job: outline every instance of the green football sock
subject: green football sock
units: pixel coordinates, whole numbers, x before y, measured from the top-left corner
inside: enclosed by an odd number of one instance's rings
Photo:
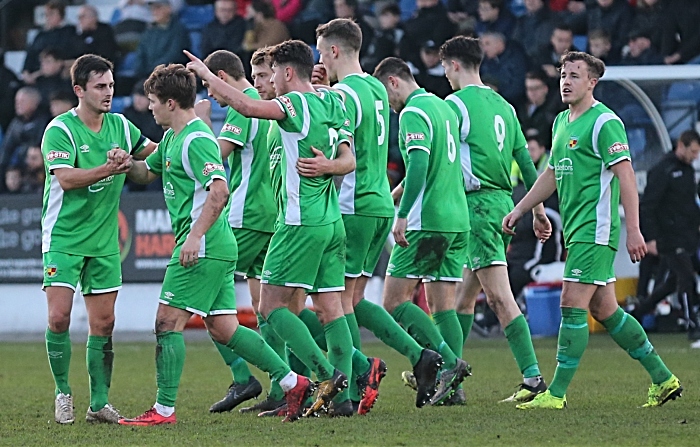
[[[462,331],[455,310],[446,310],[448,311],[435,312],[433,315],[433,320],[441,335],[456,357],[460,358],[462,357],[463,341]]]
[[[289,367],[279,356],[262,338],[258,333],[240,324],[227,344],[227,345],[244,359],[270,375],[271,380],[278,382],[284,378],[291,370]]]
[[[285,343],[265,320],[260,313],[257,313],[257,320],[260,333],[263,339],[284,362],[288,364],[288,362]],[[277,380],[275,380],[270,376],[271,385],[270,390],[270,396],[277,401],[284,397],[284,392],[279,384]]]
[[[474,320],[474,314],[467,314],[457,313],[457,318],[459,322],[462,329],[463,343],[466,343],[472,328]]]
[[[529,328],[524,316],[520,314],[505,327],[504,332],[519,369],[525,378],[531,378],[541,376]]]
[[[637,320],[619,308],[609,317],[601,322],[616,343],[623,349],[634,359],[639,361],[649,374],[653,384],[659,384],[669,379],[672,375],[671,371],[668,369],[650,342],[644,330]]]
[[[319,321],[316,313],[305,307],[300,313],[298,317],[306,326],[309,332],[320,349],[324,351],[328,351],[326,338],[323,327]]]
[[[165,406],[174,407],[184,364],[186,352],[184,340],[182,332],[167,331],[156,334],[157,343],[156,348],[156,376],[158,388],[156,402]]]
[[[391,347],[401,354],[408,358],[412,366],[416,365],[420,359],[423,349],[391,316],[384,308],[363,298],[355,307],[355,314],[359,325],[368,329],[385,344]]]
[[[55,394],[63,393],[69,395],[73,394],[68,382],[69,371],[71,356],[71,345],[69,331],[59,333],[55,333],[47,328],[45,335],[47,354],[50,366],[55,383]]]
[[[317,376],[319,380],[324,381],[330,379],[334,372],[334,368],[325,357],[320,349],[317,345],[303,322],[286,308],[280,307],[271,312],[267,318],[268,323],[272,326],[275,331],[287,344],[297,357],[305,363]]]
[[[98,411],[104,407],[108,402],[108,397],[111,381],[113,367],[114,355],[111,336],[99,336],[89,335],[87,343],[86,358],[87,369],[90,380],[90,408],[94,411]]]
[[[367,372],[369,368],[369,362],[366,357],[361,351],[361,346],[360,333],[356,317],[354,313],[345,314],[345,316],[352,339],[353,348],[352,363],[352,376],[349,382],[349,391],[350,399],[359,402],[361,399],[361,391],[358,387],[356,379],[361,375]]]
[[[442,337],[428,315],[420,308],[414,304],[407,301],[396,307],[392,313],[392,317],[405,328],[408,333],[421,345],[427,348],[438,352],[443,358],[445,368],[453,368],[456,364],[457,358]]]
[[[290,349],[289,346],[286,346],[287,357],[288,359],[288,363],[293,371],[300,375],[310,378],[312,373],[309,367],[304,364]]]
[[[563,307],[561,325],[558,338],[557,365],[553,380],[549,387],[549,391],[553,396],[561,398],[565,396],[568,387],[578,367],[581,358],[587,345],[589,337],[589,331],[587,321],[587,317],[588,313],[586,309]]]
[[[252,376],[247,364],[239,355],[232,351],[229,347],[211,339],[222,357],[231,370],[234,383],[243,384],[247,384]]]
[[[353,354],[352,338],[345,317],[342,316],[324,325],[328,348],[328,359],[330,364],[345,374],[350,381],[352,376]],[[349,390],[346,388],[338,394],[337,402],[341,402],[350,399]]]
[[[353,347],[357,349],[357,350],[361,350],[361,341],[360,332],[358,324],[356,317],[354,313],[345,314],[346,319],[350,332],[352,339]]]

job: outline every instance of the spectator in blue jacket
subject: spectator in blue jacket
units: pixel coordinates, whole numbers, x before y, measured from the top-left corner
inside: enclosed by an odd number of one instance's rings
[[[135,71],[137,76],[142,77],[148,76],[156,66],[161,64],[180,63],[186,63],[187,59],[182,50],[190,48],[190,42],[187,30],[182,26],[173,13],[170,3],[166,0],[149,0],[148,4],[154,21],[142,36],[137,51],[137,57]]]
[[[516,19],[505,5],[503,0],[480,0],[478,8],[478,18],[475,29],[475,33],[480,36],[487,32],[497,32],[503,34],[508,40],[512,36],[516,23]]]
[[[520,103],[525,97],[525,78],[527,63],[527,57],[521,47],[516,42],[508,42],[503,34],[496,32],[485,32],[480,39],[482,48],[485,56],[480,69],[481,76],[495,79],[499,86],[498,91],[508,102],[514,105]]]

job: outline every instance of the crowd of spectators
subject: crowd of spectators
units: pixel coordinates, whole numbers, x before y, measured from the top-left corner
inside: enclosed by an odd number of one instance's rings
[[[383,58],[396,55],[407,61],[421,86],[443,98],[451,92],[438,56],[440,44],[456,34],[480,36],[485,55],[481,78],[514,106],[525,131],[538,133],[549,146],[552,120],[562,108],[557,91],[557,61],[564,52],[577,49],[589,51],[611,65],[683,64],[700,62],[700,1],[690,0],[454,0],[396,0],[120,0],[110,24],[100,22],[97,8],[87,3],[79,7],[76,26],[66,23],[66,4],[60,0],[45,2],[43,25],[26,49],[26,59],[19,79],[2,65],[0,76],[0,191],[16,191],[17,171],[21,179],[33,177],[29,150],[39,144],[44,127],[49,118],[76,105],[67,71],[74,59],[84,53],[97,53],[115,62],[117,95],[127,97],[125,113],[150,137],[158,140],[162,132],[153,121],[139,85],[158,63],[184,62],[183,48],[203,56],[217,49],[231,50],[247,62],[252,51],[293,37],[314,45],[316,26],[336,17],[352,18],[360,25],[363,35],[360,64],[370,74]],[[391,155],[391,178],[401,178],[401,159],[395,146]],[[209,15],[192,16],[207,10]]]

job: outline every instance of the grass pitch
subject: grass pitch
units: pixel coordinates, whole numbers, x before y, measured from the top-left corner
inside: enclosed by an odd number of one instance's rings
[[[162,427],[91,426],[84,422],[84,414],[89,403],[84,344],[74,344],[71,380],[76,408],[76,424],[62,427],[53,421],[53,386],[43,343],[0,343],[0,445],[109,445],[258,446],[424,445],[497,446],[700,446],[700,351],[690,349],[684,335],[652,335],[652,342],[685,387],[683,398],[668,403],[660,408],[642,409],[649,383],[645,372],[605,335],[593,335],[568,394],[569,408],[563,411],[525,412],[497,402],[512,392],[521,380],[505,340],[469,340],[464,356],[473,366],[475,375],[464,382],[469,404],[462,407],[414,408],[414,392],[401,384],[399,372],[409,368],[408,361],[380,343],[365,343],[366,354],[385,358],[390,370],[382,383],[380,400],[368,416],[343,419],[311,419],[283,425],[280,420],[233,413],[211,415],[207,412],[210,404],[222,397],[230,382],[230,374],[210,341],[189,342],[177,407],[178,425]],[[155,395],[154,343],[120,343],[117,336],[115,368],[110,401],[125,415],[133,418],[153,405]],[[534,342],[545,378],[551,380],[555,364],[556,339],[539,339]],[[257,370],[256,374],[265,385],[266,377]]]

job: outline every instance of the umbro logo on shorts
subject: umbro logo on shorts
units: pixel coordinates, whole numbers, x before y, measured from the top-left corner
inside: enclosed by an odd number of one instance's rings
[[[171,292],[168,291],[164,292],[164,297],[168,299],[170,299],[174,298],[175,295]]]
[[[582,270],[578,269],[572,269],[571,272],[573,276],[575,276],[579,277],[583,273]]]

